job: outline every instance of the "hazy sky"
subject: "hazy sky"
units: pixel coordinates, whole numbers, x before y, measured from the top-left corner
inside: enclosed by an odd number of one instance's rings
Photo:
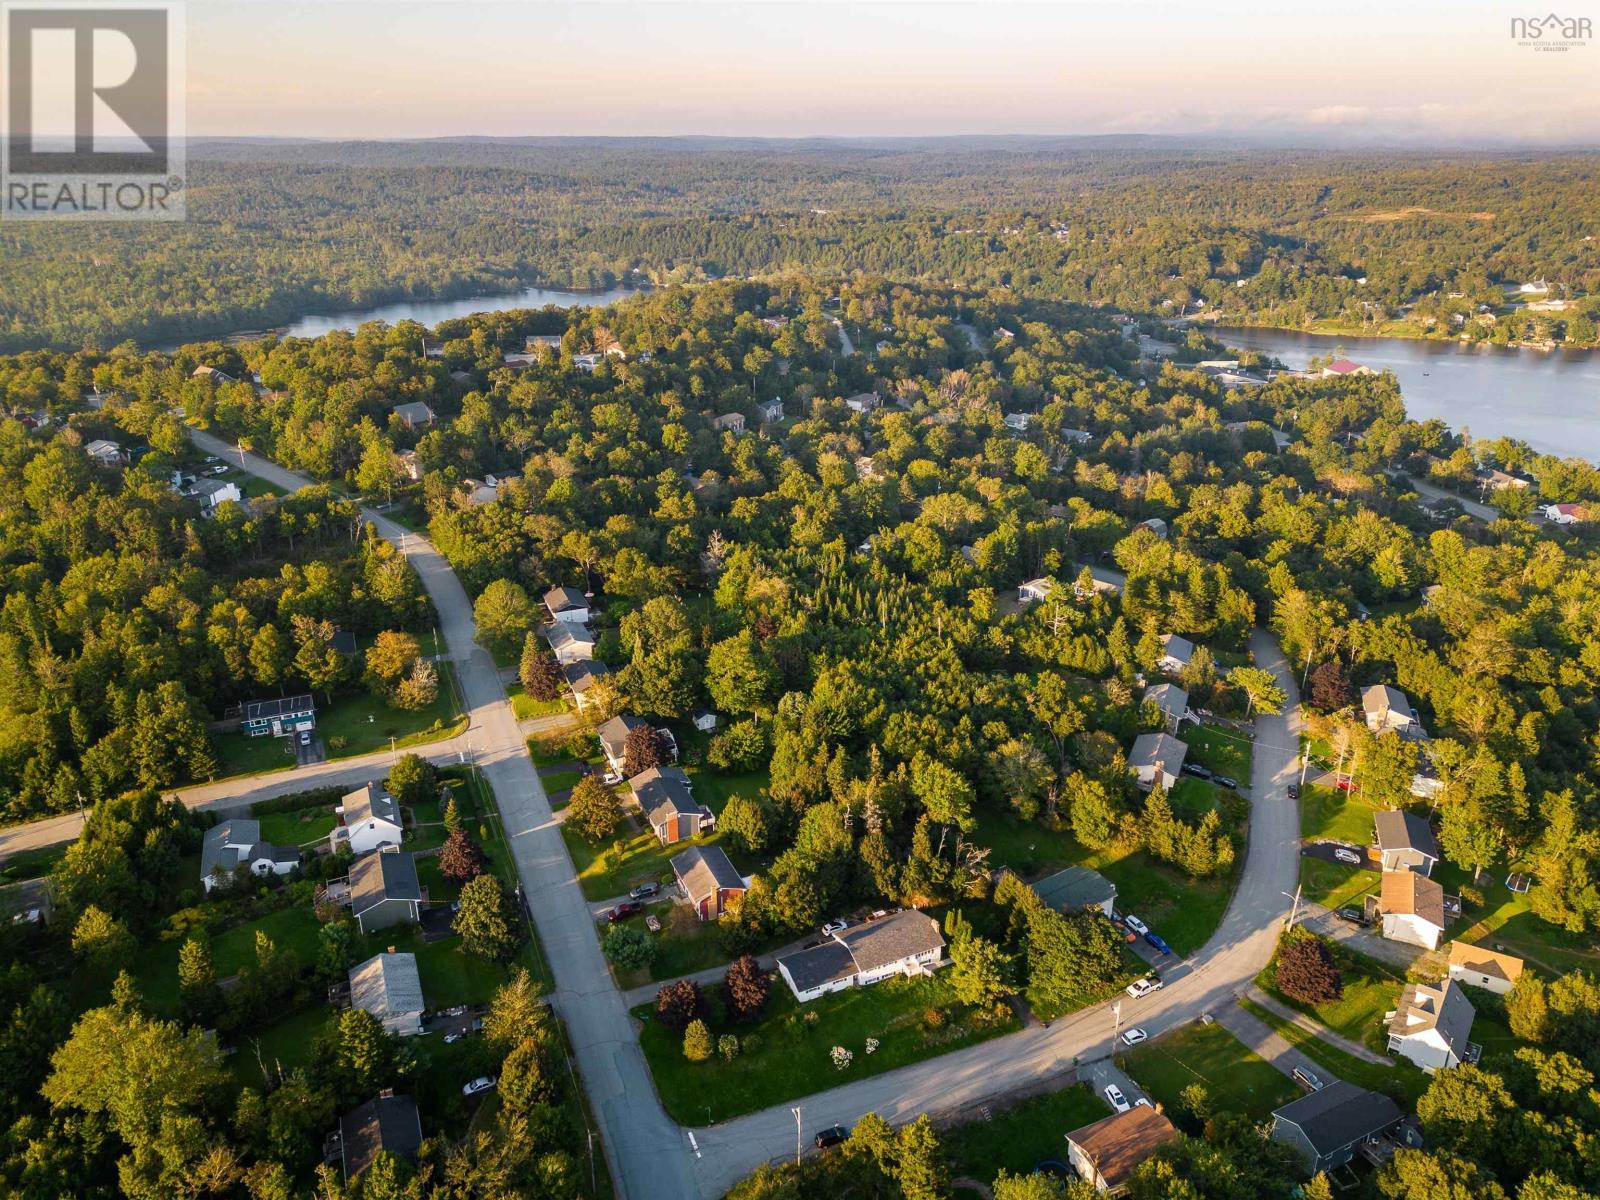
[[[1043,2],[1031,3],[740,3],[385,0],[190,0],[187,7],[190,135],[418,136],[591,134],[862,135],[969,133],[1227,132],[1369,139],[1600,142],[1600,39],[1558,54],[1519,46],[1511,34],[1511,9],[1534,8],[1523,1],[1272,3]],[[1586,16],[1600,29],[1600,0],[1561,0],[1561,15]]]

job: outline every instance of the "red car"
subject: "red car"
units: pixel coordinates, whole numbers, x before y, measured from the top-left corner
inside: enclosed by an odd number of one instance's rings
[[[1335,786],[1339,790],[1349,792],[1353,792],[1357,790],[1354,780],[1348,777],[1342,777],[1336,780]]]
[[[606,915],[608,922],[615,923],[633,915],[643,912],[644,908],[643,904],[633,901],[625,901],[612,908]]]

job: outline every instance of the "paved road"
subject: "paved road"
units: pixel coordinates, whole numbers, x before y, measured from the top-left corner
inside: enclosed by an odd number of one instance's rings
[[[552,1000],[565,1021],[589,1101],[603,1132],[603,1142],[621,1195],[631,1200],[695,1196],[684,1135],[661,1108],[629,1017],[600,952],[588,907],[491,655],[476,644],[471,602],[445,560],[427,540],[374,513],[368,513],[379,533],[404,548],[434,604],[471,720],[467,733],[474,760],[491,782],[527,901],[557,985]],[[244,455],[243,468],[290,492],[310,482],[254,455]],[[199,448],[238,462],[238,450],[198,430],[191,435]]]
[[[1140,1025],[1154,1037],[1207,1013],[1233,1006],[1271,955],[1298,873],[1299,825],[1296,805],[1286,797],[1286,786],[1297,779],[1298,691],[1294,675],[1273,640],[1257,631],[1251,640],[1257,663],[1273,672],[1290,700],[1285,716],[1257,716],[1248,849],[1235,895],[1216,934],[1186,966],[1164,973],[1167,986],[1147,998],[1123,1001],[1122,1025]],[[1034,1026],[999,1039],[800,1100],[804,1132],[836,1122],[852,1124],[868,1111],[876,1111],[892,1123],[913,1119],[918,1113],[959,1109],[1027,1084],[1030,1080],[1110,1057],[1114,1021],[1106,1004],[1042,1026]],[[794,1152],[795,1120],[786,1104],[698,1132],[703,1157],[694,1163],[699,1197],[714,1198],[759,1164]]]
[[[1487,504],[1467,499],[1434,485],[1394,470],[1386,471],[1402,488],[1408,485],[1424,499],[1453,501],[1461,506],[1465,512],[1482,521],[1490,523],[1501,519],[1501,514],[1495,509]]]

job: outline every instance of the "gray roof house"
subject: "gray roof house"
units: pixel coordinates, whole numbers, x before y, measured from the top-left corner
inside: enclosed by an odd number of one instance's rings
[[[1177,783],[1187,752],[1187,744],[1163,732],[1141,734],[1136,738],[1128,755],[1128,764],[1142,790],[1150,790],[1158,784],[1169,790]]]
[[[597,640],[594,634],[585,624],[568,620],[555,620],[542,631],[557,661],[563,665],[591,658]]]
[[[1190,663],[1194,650],[1194,644],[1187,639],[1174,634],[1164,634],[1161,639],[1162,653],[1157,664],[1158,668],[1167,674],[1177,674]]]
[[[671,859],[671,865],[681,889],[701,920],[720,919],[729,898],[744,895],[746,884],[724,850],[718,845],[692,847]]]
[[[938,921],[915,909],[904,909],[889,913],[881,913],[864,922],[835,931],[826,942],[777,959],[778,970],[800,1003],[853,986],[866,986],[896,975],[916,976],[931,973],[941,965],[944,942]]]
[[[1383,871],[1411,870],[1429,876],[1440,855],[1440,848],[1427,820],[1416,814],[1406,811],[1386,810],[1374,814],[1375,836]]]
[[[1059,871],[1032,884],[1031,889],[1049,907],[1066,913],[1094,909],[1109,917],[1113,915],[1117,892],[1116,885],[1097,872],[1087,867],[1074,866]]]
[[[1338,1079],[1273,1111],[1272,1138],[1298,1151],[1308,1174],[1329,1171],[1350,1161],[1361,1145],[1382,1139],[1400,1127],[1403,1114],[1393,1099]]]
[[[352,968],[349,973],[351,1006],[370,1013],[380,1021],[388,1032],[403,1036],[422,1033],[425,1007],[418,965],[414,954],[388,952],[378,954]]]
[[[278,846],[261,840],[259,822],[253,819],[233,818],[221,822],[207,831],[203,838],[201,858],[201,879],[203,888],[207,893],[220,881],[230,884],[237,868],[246,864],[254,876],[287,875],[300,865],[301,855],[297,847]]]
[[[575,588],[564,586],[558,586],[550,589],[543,597],[543,602],[553,618],[558,621],[586,623],[590,615],[589,602],[583,592]]]
[[[429,405],[420,401],[414,401],[395,406],[391,411],[404,427],[409,430],[432,425],[437,417]]]
[[[1372,732],[1407,731],[1415,727],[1416,723],[1408,697],[1398,689],[1386,684],[1375,684],[1362,690],[1361,699],[1365,722]]]
[[[608,763],[615,770],[621,770],[623,764],[626,738],[633,729],[648,724],[641,718],[628,714],[621,714],[600,725],[596,731],[604,754]]]
[[[381,1153],[388,1153],[407,1160],[414,1159],[421,1147],[423,1139],[417,1106],[409,1096],[397,1096],[387,1091],[341,1116],[340,1121],[340,1149],[345,1180],[354,1180],[367,1170]]]
[[[339,823],[330,835],[330,848],[335,852],[347,845],[352,854],[359,856],[390,846],[398,846],[403,838],[404,819],[399,802],[376,783],[369,783],[342,796],[338,812]]]
[[[351,865],[349,880],[352,912],[363,934],[406,921],[418,922],[422,895],[413,855],[391,848],[358,857]]]
[[[680,768],[649,768],[629,780],[629,785],[653,832],[664,845],[698,836],[709,814],[693,797],[689,777]]]
[[[1185,688],[1170,682],[1162,682],[1146,689],[1142,699],[1154,704],[1160,713],[1167,732],[1175,736],[1182,720],[1188,712],[1188,694]]]
[[[593,699],[587,694],[600,679],[609,674],[609,669],[604,663],[591,659],[586,659],[563,665],[562,670],[577,707],[582,711]]]
[[[1405,985],[1395,1010],[1386,1015],[1388,1052],[1404,1056],[1429,1073],[1459,1065],[1462,1061],[1475,1062],[1480,1048],[1469,1040],[1476,1013],[1462,986],[1450,978],[1436,987],[1414,983]]]

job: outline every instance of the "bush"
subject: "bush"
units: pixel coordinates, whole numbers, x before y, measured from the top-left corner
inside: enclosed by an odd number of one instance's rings
[[[697,1019],[690,1023],[685,1032],[683,1042],[683,1051],[685,1058],[692,1062],[704,1062],[710,1059],[713,1053],[713,1044],[710,1032],[704,1021]]]
[[[923,1014],[924,1024],[931,1028],[936,1029],[942,1027],[946,1021],[945,1013],[939,1007],[928,1007]]]
[[[732,1034],[724,1034],[717,1040],[717,1051],[725,1061],[732,1062],[740,1053],[740,1042],[737,1036]]]
[[[643,970],[655,956],[656,944],[644,930],[621,925],[613,925],[608,930],[602,942],[603,952],[608,959],[624,970]]]
[[[692,980],[685,979],[664,985],[658,990],[657,1017],[664,1025],[675,1032],[684,1032],[690,1023],[702,1016],[702,999],[698,985]]]
[[[764,1043],[760,1035],[752,1033],[746,1035],[742,1040],[742,1052],[748,1055],[756,1055],[762,1050]]]
[[[1343,994],[1342,977],[1326,942],[1317,937],[1309,936],[1289,941],[1281,947],[1274,979],[1277,989],[1290,998],[1311,1004],[1323,1003],[1339,999]]]

